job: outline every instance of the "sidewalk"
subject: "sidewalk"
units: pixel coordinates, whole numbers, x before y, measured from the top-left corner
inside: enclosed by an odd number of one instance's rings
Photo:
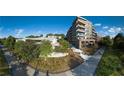
[[[72,75],[79,76],[93,76],[95,72],[99,62],[100,62],[100,60],[104,52],[105,48],[102,48],[98,50],[94,55],[87,58],[84,62],[84,63],[79,66],[71,71],[72,73]]]
[[[14,76],[27,76],[27,72],[26,65],[19,63],[14,57],[7,49],[3,49],[4,53],[7,63],[9,66],[11,71],[11,75]]]

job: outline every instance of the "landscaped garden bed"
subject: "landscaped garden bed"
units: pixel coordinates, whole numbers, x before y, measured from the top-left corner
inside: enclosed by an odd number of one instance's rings
[[[31,60],[33,61],[28,64],[34,68],[38,68],[37,69],[43,72],[45,72],[49,71],[49,73],[60,73],[74,68],[80,65],[81,63],[82,65],[83,59],[82,58],[76,55],[68,55],[68,56],[57,58],[50,58],[52,57],[48,58],[46,59],[48,60],[45,60],[42,58],[35,60]]]

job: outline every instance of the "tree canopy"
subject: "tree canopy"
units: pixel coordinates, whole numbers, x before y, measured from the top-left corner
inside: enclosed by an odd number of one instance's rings
[[[114,42],[113,45],[114,48],[123,50],[124,52],[124,35],[121,33],[120,33],[116,35],[113,41]]]
[[[16,40],[14,37],[10,36],[4,41],[4,45],[10,49],[11,50],[13,50]]]
[[[101,46],[108,46],[106,47],[112,46],[112,39],[110,39],[110,36],[107,36],[103,37],[99,43]]]
[[[43,37],[43,34],[41,34],[37,36],[35,35],[30,35],[25,38],[34,38]]]
[[[16,41],[15,48],[15,52],[20,58],[24,59],[24,60],[29,62],[31,60],[39,57],[39,48],[37,47],[40,47],[35,44],[31,42],[18,41],[17,43]]]
[[[45,40],[41,42],[43,43],[41,44],[39,49],[40,53],[40,57],[44,57],[45,59],[53,50],[52,46],[50,42],[50,41]]]
[[[69,42],[65,41],[67,40],[61,39],[59,40],[58,41],[60,45],[61,46],[56,47],[55,50],[57,52],[67,52],[67,51],[69,47]]]

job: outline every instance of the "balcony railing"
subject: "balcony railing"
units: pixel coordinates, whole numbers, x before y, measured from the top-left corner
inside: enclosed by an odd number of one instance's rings
[[[77,32],[85,32],[85,30],[77,28],[76,31]]]
[[[86,28],[85,27],[84,25],[77,24],[76,27]]]
[[[83,32],[77,32],[76,35],[80,37],[84,36],[86,34]]]

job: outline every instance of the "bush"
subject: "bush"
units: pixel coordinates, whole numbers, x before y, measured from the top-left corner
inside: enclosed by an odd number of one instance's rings
[[[7,48],[8,46],[8,49],[13,50],[14,48],[14,47],[16,40],[14,37],[10,36],[5,40],[5,42],[4,43]]]
[[[54,48],[56,49],[53,51],[58,52],[67,52],[69,47],[69,42],[65,41],[67,40],[61,39],[58,41],[60,44],[60,46]]]
[[[114,53],[111,53],[114,51],[110,51],[106,50],[104,54],[98,67],[96,73],[96,75],[108,76],[109,75],[120,75],[122,74],[118,71],[122,68],[121,64],[121,61],[118,56],[114,55]]]
[[[71,57],[70,55],[67,56],[58,58],[50,57],[48,57],[44,62],[44,58],[40,58],[39,60],[35,60],[29,63],[32,67],[36,68],[37,66],[37,70],[38,69],[43,72],[49,71],[51,73],[59,73],[65,71],[66,71],[75,67],[81,64],[83,61],[78,55],[78,57],[76,56]]]
[[[118,71],[114,71],[111,75],[112,76],[120,76],[121,75]]]
[[[124,64],[124,55],[123,55],[119,57],[121,58],[120,59],[123,64]]]
[[[39,49],[40,53],[40,57],[44,57],[46,61],[46,57],[53,51],[52,46],[50,42],[51,41],[47,41],[46,40],[42,41],[42,44],[41,44]]]
[[[9,69],[7,64],[6,63],[5,57],[4,56],[2,50],[0,50],[0,75],[5,76],[5,75],[9,75]]]
[[[117,34],[113,40],[113,48],[116,49],[122,49],[120,50],[124,51],[124,35],[122,33],[118,33],[120,34]]]
[[[57,47],[59,46],[55,47],[54,51],[57,52],[65,52],[63,51],[62,51],[61,47]]]
[[[18,41],[18,43],[17,41],[14,48],[14,52],[18,55],[18,57],[23,59],[24,60],[28,62],[33,59],[36,58],[40,57],[39,56],[39,47],[35,44],[31,42]]]
[[[112,44],[112,39],[111,41],[110,36],[106,36],[102,38],[100,42],[99,40],[98,44],[101,46],[105,46],[110,47]]]

